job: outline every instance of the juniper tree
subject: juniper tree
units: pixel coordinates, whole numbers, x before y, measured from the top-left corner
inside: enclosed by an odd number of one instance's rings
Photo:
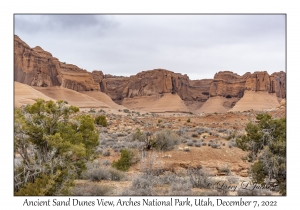
[[[286,192],[286,118],[274,119],[269,115],[267,114],[258,114],[256,118],[260,121],[256,124],[249,122],[244,130],[248,133],[237,140],[237,146],[245,151],[249,151],[248,158],[249,162],[252,162],[251,171],[252,177],[254,181],[260,184],[269,183],[273,179],[275,179],[279,187],[281,193],[285,196]]]
[[[14,174],[14,190],[16,195],[43,195],[68,194],[68,187],[72,185],[72,180],[80,175],[85,168],[85,163],[94,155],[95,147],[99,144],[98,137],[98,132],[95,127],[93,118],[88,115],[76,115],[79,109],[73,106],[67,106],[64,101],[57,101],[56,103],[52,101],[46,102],[40,98],[34,104],[24,107],[15,109],[14,116],[14,149],[15,153],[20,155],[21,159],[20,163],[15,165]],[[44,188],[40,183],[44,183]]]

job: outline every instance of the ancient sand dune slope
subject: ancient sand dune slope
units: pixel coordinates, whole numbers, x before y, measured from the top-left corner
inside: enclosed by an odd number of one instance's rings
[[[244,95],[236,104],[230,111],[244,111],[252,109],[255,110],[260,111],[262,110],[275,108],[279,106],[280,105],[275,94],[271,94],[267,92],[263,91],[247,91],[247,89],[244,93]]]
[[[189,110],[181,99],[177,94],[165,93],[163,97],[162,97],[154,103],[151,107],[150,112],[189,112]]]
[[[116,104],[108,95],[102,92],[98,91],[80,91],[80,93],[87,95],[96,99],[97,100],[102,102],[106,104],[112,108],[117,110],[120,109],[125,109],[127,108],[121,105]]]
[[[70,104],[76,106],[80,108],[111,108],[110,106],[94,98],[84,94],[68,89],[61,87],[33,87],[37,90],[41,92],[47,96],[53,98],[57,100],[62,100],[67,101],[69,105]]]
[[[227,98],[219,96],[215,96],[217,97],[212,97],[207,100],[203,105],[203,106],[195,112],[199,113],[201,112],[208,113],[212,113],[216,112],[218,113],[222,113],[226,112],[230,110],[232,105],[233,105],[240,99],[238,98]]]
[[[35,102],[35,100],[39,98],[41,98],[47,101],[51,100],[55,101],[54,99],[49,97],[42,93],[36,90],[30,86],[18,82],[14,82],[14,100],[15,107],[19,107],[23,105],[36,103]]]
[[[159,96],[157,95],[154,95],[150,96],[139,96],[132,98],[124,98],[123,102],[122,100],[122,105],[127,108],[129,109],[138,110],[144,111],[145,109],[147,111],[152,105],[154,103],[159,99]]]
[[[150,112],[189,112],[189,110],[181,99],[177,94],[165,93],[162,97],[154,96],[146,96],[142,97],[128,98],[124,100],[123,101],[122,105],[129,108],[129,109],[133,109]]]

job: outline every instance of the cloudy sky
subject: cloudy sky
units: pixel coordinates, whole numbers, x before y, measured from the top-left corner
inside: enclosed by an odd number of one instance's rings
[[[161,68],[188,75],[192,79],[213,78],[215,72],[229,70],[241,75],[247,72],[262,71],[274,72],[285,70],[285,15],[14,15],[15,33],[31,47],[39,46],[51,53],[61,61],[73,64],[88,71],[101,70],[106,74],[130,76],[144,70],[149,70],[157,68]]]

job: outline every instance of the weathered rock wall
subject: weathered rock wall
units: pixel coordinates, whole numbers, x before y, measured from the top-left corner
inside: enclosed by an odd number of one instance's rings
[[[129,77],[115,76],[98,71],[88,72],[74,65],[61,62],[50,53],[45,51],[40,47],[31,48],[17,36],[14,37],[14,80],[28,85],[42,87],[59,86],[77,91],[100,91],[105,93],[111,97],[114,101],[120,104],[123,99],[144,96],[160,95],[167,93],[178,94],[186,105],[200,106],[211,97],[220,96],[230,98],[242,98],[245,90],[260,91],[266,91],[270,93],[275,93],[278,98],[286,98],[286,76],[285,72],[277,72],[270,75],[265,71],[261,72],[247,73],[241,76],[235,73],[228,71],[222,71],[215,74],[214,79],[194,80],[190,80],[188,76],[163,69],[158,69],[143,71],[135,75]]]
[[[270,75],[265,71],[250,73],[249,72],[241,76],[229,71],[224,71],[216,74],[211,84],[210,89],[210,96],[212,97],[217,96],[221,96],[229,98],[234,97],[242,98],[245,90],[258,91],[263,91],[271,93],[276,93],[276,96],[280,98],[286,98],[286,75],[284,71],[274,73]]]
[[[31,48],[17,36],[15,34],[14,41],[14,80],[28,85],[42,87],[61,86],[70,89],[78,91],[85,90],[100,90],[99,84],[94,82],[92,74],[85,70],[81,69],[74,65],[61,62],[50,53],[45,51],[40,47]]]

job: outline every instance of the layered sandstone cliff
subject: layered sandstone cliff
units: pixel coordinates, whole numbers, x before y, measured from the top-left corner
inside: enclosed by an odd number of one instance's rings
[[[245,91],[252,91],[256,92],[260,91],[275,95],[279,100],[286,97],[286,75],[283,71],[274,73],[270,75],[265,71],[260,72],[248,73],[241,75],[228,71],[222,71],[215,74],[214,79],[190,80],[188,76],[163,69],[158,69],[143,71],[135,75],[129,77],[115,76],[98,71],[89,72],[74,65],[61,62],[50,53],[45,51],[40,47],[31,48],[17,36],[14,37],[14,80],[31,86],[42,87],[52,87],[57,86],[77,91],[89,91],[104,92],[115,102],[122,104],[125,99],[133,99],[133,100],[127,100],[126,103],[134,103],[134,99],[141,100],[144,97],[153,97],[158,100],[166,94],[171,94],[178,95],[185,105],[191,110],[197,110],[209,99],[216,97],[222,97],[226,99],[210,100],[211,104],[220,103],[220,110],[227,110],[235,106],[236,102],[244,96]],[[208,110],[210,106],[207,105],[202,109]]]
[[[14,80],[28,85],[42,87],[46,87],[59,86],[70,89],[78,91],[95,90],[100,90],[99,83],[94,82],[93,78],[91,74],[85,70],[81,69],[74,65],[61,62],[50,53],[45,51],[40,47],[31,48],[17,36],[15,34],[14,41]]]
[[[276,72],[270,75],[265,71],[257,71],[252,74],[248,72],[242,76],[229,71],[222,71],[217,73],[216,72],[214,79],[211,84],[210,89],[210,96],[212,97],[217,96],[221,96],[229,98],[233,97],[237,97],[239,98],[243,97],[245,90],[258,91],[265,91],[269,93],[276,93],[276,96],[280,98],[286,98],[286,76],[285,72],[281,71],[282,72]]]
[[[199,80],[190,80],[188,76],[177,73],[163,69],[155,69],[153,70],[143,71],[135,75],[128,77],[120,77],[108,75],[104,75],[101,71],[93,71],[92,74],[94,81],[99,83],[101,90],[107,94],[115,101],[121,102],[124,98],[130,98],[146,96],[159,95],[166,93],[178,94],[182,100],[187,101],[200,101],[205,102],[208,98],[211,79]]]

